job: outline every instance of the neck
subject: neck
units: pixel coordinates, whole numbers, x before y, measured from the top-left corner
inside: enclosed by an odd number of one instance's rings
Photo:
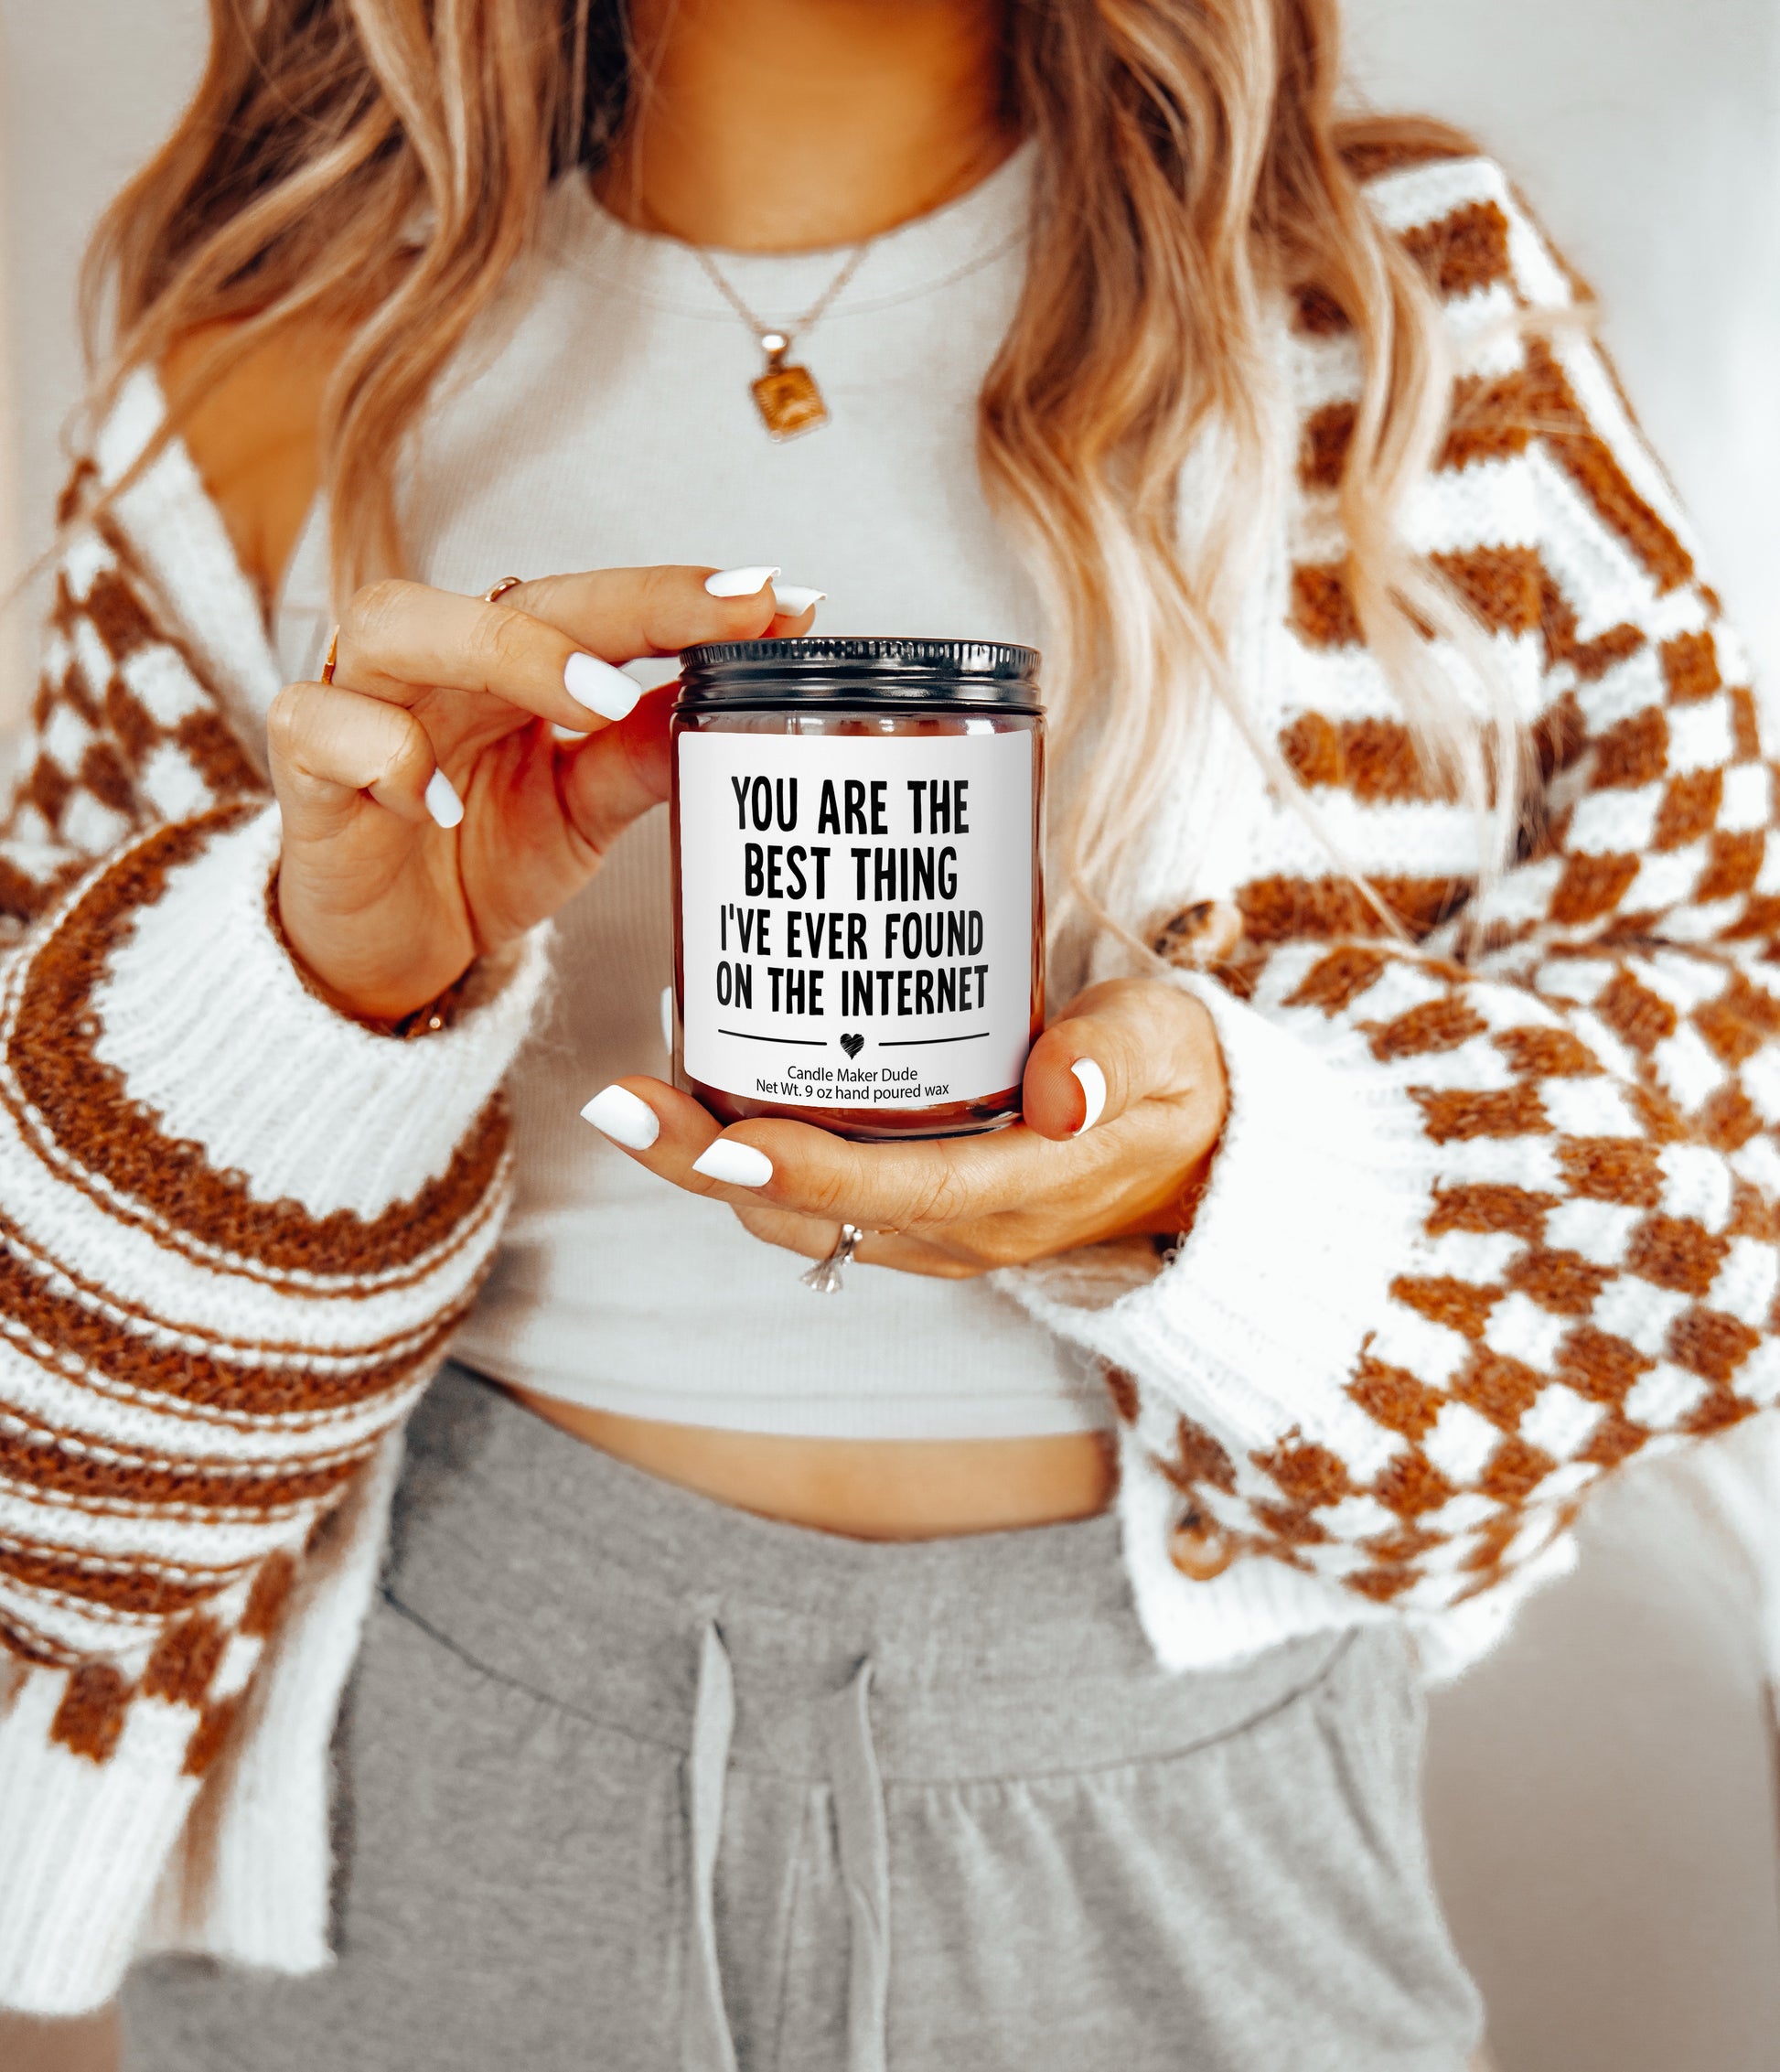
[[[860,242],[938,206],[982,179],[1017,143],[1003,103],[1003,0],[631,0],[633,96],[626,128],[595,181],[603,203],[624,220],[696,242],[737,251],[796,251]]]

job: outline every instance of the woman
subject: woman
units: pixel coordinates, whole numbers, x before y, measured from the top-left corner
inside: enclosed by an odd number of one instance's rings
[[[67,504],[67,549],[3,887],[24,928],[6,980],[4,1627],[13,1663],[1,1776],[0,2004],[68,2013],[105,2002],[138,1953],[210,1953],[137,1975],[125,2012],[142,2065],[1462,2066],[1479,2015],[1431,1895],[1416,1808],[1420,1680],[1462,1667],[1565,1555],[1578,1498],[1623,1458],[1738,1421],[1772,1397],[1775,1267],[1769,780],[1739,657],[1558,263],[1494,166],[1425,123],[1340,124],[1329,2],[641,0],[635,6],[279,5],[216,11],[211,70],[173,141],[114,208],[98,257],[118,294],[117,374]],[[1031,1054],[1023,1125],[982,1139],[865,1148],[787,1121],[718,1124],[665,1080],[657,994],[668,970],[665,702],[619,666],[709,639],[804,634],[823,628],[1036,639],[1056,737],[1052,997],[1069,1003]],[[824,398],[829,423],[776,445],[747,392],[776,326]],[[838,1302],[815,1303],[783,1254],[828,1255],[843,1220],[869,1231]],[[336,1963],[328,1965],[327,1742],[338,1716]]]

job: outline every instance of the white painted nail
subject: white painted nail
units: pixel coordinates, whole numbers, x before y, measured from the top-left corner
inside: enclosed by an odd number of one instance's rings
[[[442,768],[435,768],[425,788],[424,800],[427,811],[440,828],[449,830],[459,826],[465,816],[465,809],[459,795]]]
[[[750,1187],[764,1186],[773,1176],[773,1166],[766,1154],[755,1147],[739,1141],[721,1137],[713,1141],[693,1163],[694,1171],[724,1184]]]
[[[780,570],[777,566],[758,565],[719,571],[705,579],[704,588],[711,596],[721,598],[732,598],[754,595],[778,576]]]
[[[1073,1063],[1071,1069],[1081,1087],[1085,1097],[1086,1110],[1084,1119],[1075,1133],[1078,1135],[1084,1133],[1094,1125],[1103,1112],[1107,1092],[1106,1082],[1100,1068],[1090,1058],[1081,1058]]]
[[[774,591],[777,613],[785,616],[798,616],[826,598],[827,593],[803,585],[774,583]]]
[[[583,1106],[580,1115],[615,1142],[637,1152],[649,1149],[659,1137],[659,1118],[647,1103],[626,1089],[615,1084],[607,1087]]]
[[[643,687],[621,670],[584,651],[571,654],[563,671],[564,687],[573,699],[608,720],[617,722],[628,715],[642,694]]]
[[[671,984],[663,988],[660,994],[659,1008],[662,1035],[664,1047],[670,1056],[673,1050],[675,1014],[674,1009],[674,991]]]

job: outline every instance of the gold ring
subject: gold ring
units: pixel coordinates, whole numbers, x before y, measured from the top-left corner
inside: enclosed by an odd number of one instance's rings
[[[327,686],[334,682],[340,628],[336,625],[330,637],[326,657],[320,671],[320,682]]]
[[[483,601],[489,604],[497,603],[507,592],[521,584],[526,579],[517,575],[509,575],[501,579],[485,592]]]

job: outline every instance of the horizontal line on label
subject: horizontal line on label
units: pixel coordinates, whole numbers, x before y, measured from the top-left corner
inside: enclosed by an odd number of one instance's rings
[[[983,1031],[958,1036],[945,1036],[924,1039],[900,1039],[882,1042],[878,1045],[879,1048],[922,1047],[932,1045],[986,1039],[992,1032]]]
[[[744,1032],[720,1028],[715,1032],[722,1036],[742,1038],[741,1039],[811,1047],[827,1047],[826,1039],[800,1039],[783,1036],[759,1035],[750,1032]]]

